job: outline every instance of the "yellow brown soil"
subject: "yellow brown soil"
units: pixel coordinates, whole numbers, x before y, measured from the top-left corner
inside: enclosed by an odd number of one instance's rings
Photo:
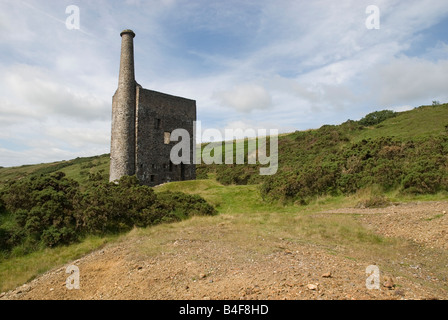
[[[448,299],[447,273],[432,274],[431,261],[442,263],[437,252],[447,252],[448,215],[442,213],[448,210],[448,202],[424,202],[418,203],[394,205],[379,209],[344,208],[320,214],[343,213],[359,214],[358,218],[368,228],[387,237],[403,238],[419,248],[415,253],[422,255],[420,264],[412,264],[408,261],[418,261],[419,257],[399,257],[391,263],[395,267],[381,270],[380,289],[366,289],[366,267],[374,262],[360,258],[352,259],[345,254],[334,253],[323,246],[305,242],[291,241],[273,236],[269,238],[250,238],[232,224],[233,217],[224,215],[208,218],[209,225],[189,223],[185,228],[164,227],[157,233],[132,232],[121,241],[109,244],[103,248],[71,263],[80,269],[80,289],[66,289],[66,266],[55,269],[14,290],[2,294],[1,299],[311,299]],[[244,245],[246,240],[251,241],[250,245]],[[233,241],[236,235],[240,241]]]

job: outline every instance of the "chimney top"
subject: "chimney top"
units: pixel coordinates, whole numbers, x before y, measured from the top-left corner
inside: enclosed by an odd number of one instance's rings
[[[120,34],[120,36],[123,36],[125,34],[131,34],[133,38],[135,37],[135,33],[131,30],[130,29],[127,29],[123,30]]]

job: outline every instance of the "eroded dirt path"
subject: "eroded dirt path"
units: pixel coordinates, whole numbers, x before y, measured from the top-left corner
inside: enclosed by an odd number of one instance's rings
[[[190,224],[186,227],[172,229],[168,226],[153,234],[132,233],[119,242],[110,244],[99,250],[71,263],[79,268],[80,280],[80,289],[69,290],[66,286],[66,266],[51,271],[24,285],[3,295],[0,299],[448,299],[447,273],[431,274],[426,264],[408,264],[405,256],[394,262],[394,269],[382,270],[379,290],[366,288],[366,268],[372,261],[353,259],[343,254],[335,253],[321,246],[273,237],[269,239],[255,239],[248,237],[246,241],[254,241],[248,245],[244,245],[245,234],[232,226],[232,217],[222,216],[209,218],[210,224]],[[424,202],[396,205],[379,209],[340,209],[320,214],[343,213],[355,213],[362,223],[375,232],[388,237],[401,237],[419,246],[424,263],[445,263],[448,271],[448,261],[440,261],[437,252],[446,252],[448,248],[448,213],[448,202]],[[240,241],[232,241],[236,235]]]

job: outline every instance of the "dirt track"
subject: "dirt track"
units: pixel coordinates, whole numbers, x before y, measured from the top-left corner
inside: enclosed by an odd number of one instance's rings
[[[448,261],[440,261],[441,257],[437,252],[446,252],[448,248],[448,202],[423,202],[397,205],[379,209],[364,209],[346,208],[324,213],[356,213],[364,225],[382,235],[407,239],[412,244],[420,248],[416,254],[421,256],[410,258],[413,263],[421,258],[422,263],[409,264],[406,257],[396,258],[394,270],[381,270],[380,289],[366,289],[366,268],[373,261],[364,261],[333,253],[323,247],[307,243],[298,243],[279,238],[256,240],[270,250],[253,250],[253,246],[236,246],[229,236],[236,232],[232,227],[231,220],[224,215],[215,224],[195,226],[179,229],[165,237],[158,249],[147,248],[153,244],[147,235],[131,234],[121,242],[110,244],[72,263],[79,268],[80,280],[80,289],[66,289],[66,266],[53,270],[26,284],[2,295],[1,299],[448,299]],[[436,275],[428,267],[432,260],[434,264],[445,263],[447,272]]]

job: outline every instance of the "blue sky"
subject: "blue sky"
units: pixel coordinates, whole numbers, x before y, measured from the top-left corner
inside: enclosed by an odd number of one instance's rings
[[[110,149],[111,98],[117,88],[120,48],[120,31],[128,28],[134,30],[136,80],[145,88],[195,99],[203,128],[277,129],[281,132],[317,128],[325,124],[338,124],[350,119],[357,120],[369,112],[386,109],[401,111],[436,101],[448,102],[448,2],[437,0],[404,1],[390,0],[303,1],[299,0],[214,1],[210,0],[99,1],[1,0],[0,5],[0,167],[55,161],[108,153]],[[80,30],[66,29],[66,7],[74,4],[80,9]],[[368,30],[365,25],[368,5],[376,5],[380,10],[380,30]]]

